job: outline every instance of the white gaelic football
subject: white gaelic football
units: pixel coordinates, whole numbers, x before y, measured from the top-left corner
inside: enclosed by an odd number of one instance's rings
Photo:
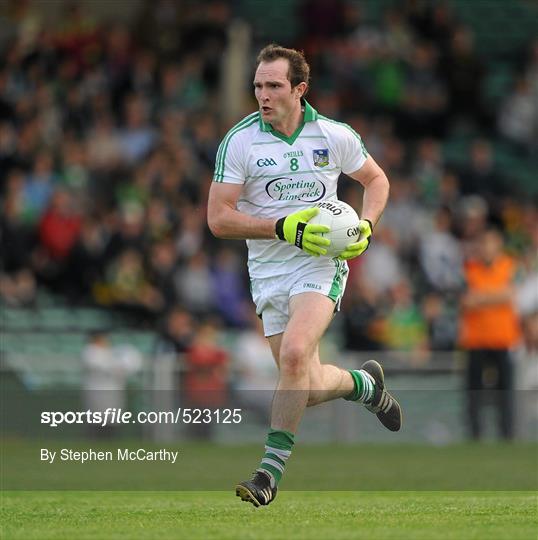
[[[327,248],[327,252],[326,256],[332,258],[337,257],[350,243],[354,243],[359,240],[360,232],[358,227],[359,223],[359,217],[353,208],[343,201],[335,200],[326,200],[315,205],[320,208],[319,213],[308,222],[311,224],[320,224],[328,226],[331,229],[329,233],[324,233],[320,235],[327,238],[332,242]]]

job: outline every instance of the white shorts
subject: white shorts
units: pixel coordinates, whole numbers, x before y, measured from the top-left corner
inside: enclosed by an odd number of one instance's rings
[[[292,296],[306,292],[316,292],[330,298],[335,304],[335,311],[339,311],[341,299],[344,293],[348,274],[348,268],[347,263],[334,259],[321,259],[315,258],[312,262],[295,269],[291,269],[288,274],[265,278],[251,279],[251,289],[253,300],[256,306],[256,313],[262,318],[265,337],[278,334],[284,331],[289,319],[289,300]]]

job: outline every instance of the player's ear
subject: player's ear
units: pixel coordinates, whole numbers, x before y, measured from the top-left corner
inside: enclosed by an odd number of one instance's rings
[[[307,83],[305,82],[301,82],[295,86],[295,90],[296,94],[299,99],[303,97],[306,93],[307,87]]]

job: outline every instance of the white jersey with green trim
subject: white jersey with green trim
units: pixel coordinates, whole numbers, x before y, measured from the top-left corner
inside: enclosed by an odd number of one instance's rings
[[[360,137],[350,126],[321,116],[308,103],[304,101],[304,122],[290,138],[272,129],[271,125],[262,121],[259,112],[251,114],[235,125],[222,140],[217,153],[214,177],[215,182],[242,184],[243,189],[236,207],[240,212],[261,218],[279,218],[322,201],[337,198],[337,182],[341,172],[351,173],[360,169],[366,160],[367,153]],[[291,269],[304,262],[304,257],[311,257],[298,248],[280,240],[247,240],[249,273],[251,278],[265,278],[289,273]]]

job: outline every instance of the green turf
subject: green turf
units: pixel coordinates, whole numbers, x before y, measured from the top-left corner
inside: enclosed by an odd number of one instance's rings
[[[287,466],[285,488],[289,490],[412,491],[429,490],[480,491],[538,490],[538,446],[530,443],[494,444],[483,443],[450,445],[441,447],[418,445],[297,445]],[[154,462],[88,462],[84,464],[58,461],[51,465],[40,461],[39,447],[59,449],[65,447],[84,449],[111,449],[127,446],[131,447],[158,448],[157,443],[116,441],[109,443],[8,440],[4,439],[0,445],[0,477],[3,488],[7,490],[90,490],[146,491],[225,490],[249,473],[258,465],[262,450],[261,445],[245,445],[235,446],[180,442],[169,443],[161,446],[181,451],[176,464]]]
[[[537,538],[537,492],[286,492],[282,492],[271,506],[257,509],[239,500],[230,492],[4,492],[2,499],[2,538],[31,540],[92,539],[160,539],[284,539],[335,540],[339,539],[456,540],[526,540]]]

